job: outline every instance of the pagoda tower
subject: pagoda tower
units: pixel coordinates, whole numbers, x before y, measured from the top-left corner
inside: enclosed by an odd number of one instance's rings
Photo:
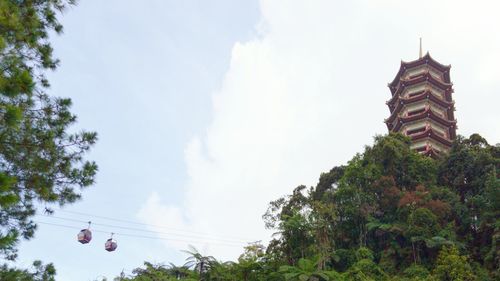
[[[450,79],[450,66],[443,65],[434,60],[428,53],[423,56],[420,51],[420,58],[410,62],[402,62],[399,70],[393,81],[388,84],[392,95],[391,99],[386,102],[390,110],[390,115],[385,121],[390,132],[399,132],[409,136],[412,140],[411,148],[425,155],[436,156],[441,153],[449,151],[456,136],[456,121],[454,117],[454,102],[452,98],[453,88]]]

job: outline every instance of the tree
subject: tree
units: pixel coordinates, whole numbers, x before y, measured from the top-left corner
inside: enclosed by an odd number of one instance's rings
[[[29,281],[55,281],[55,277],[56,271],[52,264],[45,265],[38,261],[34,261],[32,270],[25,270],[10,268],[6,265],[1,266],[0,271],[0,280],[6,280]]]
[[[199,274],[200,280],[206,280],[206,275],[211,268],[216,262],[215,258],[211,256],[205,256],[200,253],[197,249],[192,246],[188,246],[191,249],[183,251],[189,255],[184,266],[188,268],[193,268],[195,272]]]
[[[189,269],[183,266],[176,266],[172,264],[165,266],[161,264],[152,264],[148,262],[144,262],[144,267],[137,268],[132,271],[132,275],[127,278],[123,272],[119,277],[114,278],[114,280],[119,281],[140,281],[177,280],[195,281],[193,272],[190,272]]]
[[[455,247],[443,247],[439,254],[438,258],[436,262],[436,266],[432,273],[437,280],[448,281],[468,281],[477,280],[474,274],[466,256],[460,255],[458,249]]]
[[[491,271],[500,272],[500,252],[498,248],[500,237],[500,182],[499,178],[500,166],[500,145],[492,146],[483,138],[477,134],[473,134],[468,138],[458,137],[446,159],[440,163],[439,172],[439,180],[440,184],[448,187],[459,196],[459,201],[454,203],[453,210],[453,219],[457,228],[456,232],[462,239],[470,253],[470,257],[481,264],[485,264]]]
[[[313,244],[313,240],[311,220],[311,208],[309,204],[309,200],[303,193],[307,188],[302,185],[297,187],[293,190],[292,195],[286,196],[272,202],[263,217],[267,228],[279,230],[275,235],[275,238],[280,247],[281,256],[285,259],[288,264],[293,265],[301,258],[303,258],[310,254],[311,247]]]
[[[285,265],[280,267],[279,271],[283,274],[285,281],[320,281],[337,280],[341,280],[340,276],[337,272],[331,271],[318,270],[315,262],[309,259],[302,258],[298,260],[297,266],[291,266]]]
[[[412,244],[412,249],[414,261],[415,264],[420,263],[420,255],[421,247],[424,247],[426,240],[429,240],[437,234],[438,230],[438,225],[436,216],[428,209],[424,208],[419,208],[412,211],[408,217],[406,235],[410,240]]]
[[[374,259],[373,252],[369,249],[365,247],[360,247],[355,253],[355,255],[357,262],[352,265],[344,274],[345,280],[351,280],[368,281],[370,280],[377,281],[388,280],[388,275],[372,260]]]
[[[189,268],[183,265],[184,266],[176,266],[175,264],[171,263],[170,262],[167,270],[169,274],[177,279],[187,278],[190,276],[192,276],[192,274],[189,270]]]
[[[56,69],[59,61],[52,56],[52,48],[49,41],[49,32],[62,33],[62,26],[57,20],[57,13],[74,4],[74,0],[53,0],[25,1],[5,0],[0,2],[0,251],[7,259],[14,259],[16,255],[16,244],[21,237],[27,239],[33,237],[36,227],[31,218],[36,212],[35,202],[47,205],[56,204],[63,205],[74,202],[80,198],[79,189],[92,185],[97,168],[96,164],[85,160],[84,155],[97,140],[96,133],[83,131],[74,133],[70,126],[76,122],[76,116],[70,112],[71,100],[66,98],[51,97],[45,91],[51,86],[45,76],[46,71]]]
[[[265,247],[259,241],[252,243],[248,244],[244,249],[244,253],[238,258],[238,262],[235,266],[239,280],[247,281],[252,280],[258,280],[257,272],[261,270],[263,258],[265,254]]]

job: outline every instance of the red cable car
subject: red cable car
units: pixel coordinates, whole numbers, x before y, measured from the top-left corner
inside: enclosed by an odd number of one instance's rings
[[[83,229],[79,232],[77,236],[78,242],[83,243],[81,244],[86,244],[90,242],[92,238],[92,233],[89,228],[91,223],[89,220],[89,225],[87,229]]]
[[[105,246],[105,250],[109,252],[115,251],[117,247],[117,243],[116,240],[113,239],[113,232],[111,235],[111,238],[106,241]]]

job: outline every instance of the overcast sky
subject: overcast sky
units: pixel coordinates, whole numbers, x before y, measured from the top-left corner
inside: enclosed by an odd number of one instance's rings
[[[97,161],[100,168],[96,185],[83,192],[83,201],[55,213],[53,218],[39,216],[35,220],[67,226],[40,225],[35,239],[21,244],[19,264],[26,265],[36,258],[55,263],[59,280],[90,280],[105,276],[116,276],[123,270],[127,275],[144,261],[182,264],[186,256],[179,251],[192,244],[202,252],[223,260],[234,259],[242,252],[241,242],[270,239],[261,218],[268,202],[288,193],[299,184],[315,185],[320,174],[347,161],[372,141],[374,135],[387,133],[383,120],[390,115],[385,102],[391,96],[387,85],[397,73],[401,60],[410,61],[418,58],[418,38],[423,37],[423,49],[442,64],[450,64],[459,134],[480,133],[491,143],[500,143],[500,81],[497,68],[500,64],[499,1],[429,1],[368,0],[364,1],[278,0],[245,1],[241,0],[149,0],[143,1],[85,0],[61,17],[66,33],[53,39],[56,56],[62,60],[61,67],[50,76],[52,83],[50,94],[72,98],[79,121],[75,129],[97,130],[100,140],[88,157]],[[91,244],[81,245],[74,240],[78,230],[87,226],[74,220],[95,222],[93,229],[117,233],[118,249],[112,253],[104,252],[103,245],[109,234],[96,232]],[[165,237],[171,240],[138,238],[119,234]],[[126,223],[120,220],[162,226],[166,228]],[[119,219],[112,222],[98,216]],[[138,231],[131,228],[165,233]],[[94,215],[78,215],[67,211]]]

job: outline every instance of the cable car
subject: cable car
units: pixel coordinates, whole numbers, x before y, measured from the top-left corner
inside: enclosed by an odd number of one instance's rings
[[[89,225],[87,229],[83,229],[79,232],[77,236],[78,242],[83,243],[81,244],[86,244],[90,242],[92,238],[92,233],[89,228],[90,228],[91,221],[90,223],[89,221]]]
[[[113,234],[111,234],[111,238],[108,239],[105,244],[105,250],[109,252],[115,251],[117,247],[117,243],[116,240],[113,239]]]

